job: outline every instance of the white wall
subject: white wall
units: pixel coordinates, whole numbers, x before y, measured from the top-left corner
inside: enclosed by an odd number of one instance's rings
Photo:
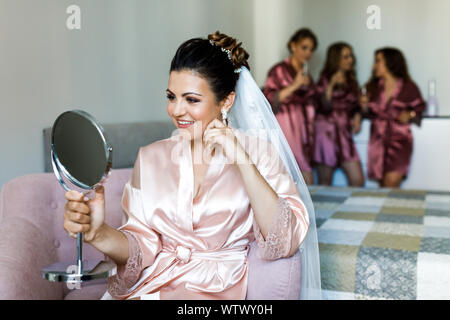
[[[186,1],[174,0],[140,0],[136,20],[139,27],[137,32],[138,36],[136,55],[139,62],[139,69],[137,73],[137,80],[140,93],[139,112],[143,120],[168,119],[166,108],[166,91],[171,60],[179,45],[183,42],[194,37],[205,37],[209,34],[219,30],[224,33],[232,35],[242,42],[244,47],[251,55],[249,62],[252,63],[253,55],[253,0],[246,0],[242,1],[236,0],[190,0]]]
[[[303,26],[304,17],[304,12],[303,8],[305,0],[254,0],[254,58],[252,66],[253,68],[252,73],[257,83],[262,87],[264,84],[269,69],[276,63],[288,56],[289,52],[287,48],[287,43],[293,33],[298,29]]]
[[[242,41],[252,55],[253,49],[253,0],[191,0],[187,1],[175,0],[69,0],[0,0],[0,185],[17,176],[44,171],[44,162],[42,128],[51,127],[58,114],[78,107],[91,113],[102,123],[111,123],[167,119],[165,91],[167,87],[169,65],[177,47],[184,41],[195,36],[203,36],[218,30],[234,35]],[[69,31],[66,27],[66,7],[76,3],[81,9],[81,30]]]

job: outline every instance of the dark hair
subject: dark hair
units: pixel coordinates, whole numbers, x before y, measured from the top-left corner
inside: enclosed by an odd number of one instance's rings
[[[385,47],[375,51],[375,57],[380,53],[383,55],[385,62],[386,67],[392,75],[405,81],[409,81],[411,80],[408,69],[406,60],[402,52],[398,49],[390,47]],[[369,92],[373,93],[377,84],[379,79],[376,76],[375,71],[373,71],[372,76],[368,83],[367,87]]]
[[[402,52],[399,49],[387,47],[386,48],[378,49],[375,53],[375,57],[379,53],[381,53],[385,60],[385,64],[387,68],[395,77],[400,78],[404,80],[409,80],[410,78],[407,65],[406,60]]]
[[[342,53],[343,49],[347,48],[351,50],[353,58],[353,65],[352,69],[346,72],[346,79],[349,86],[357,85],[357,79],[355,70],[356,60],[355,56],[353,55],[353,51],[352,47],[348,43],[342,42],[338,42],[329,46],[327,51],[327,55],[326,62],[322,71],[321,72],[321,76],[325,76],[327,80],[330,80],[333,75],[339,70]]]
[[[241,47],[241,43],[237,43],[237,40],[218,31],[213,34],[208,35],[208,39],[197,38],[191,39],[183,43],[178,49],[171,63],[170,72],[188,70],[193,71],[206,79],[216,98],[216,102],[219,102],[226,98],[229,94],[235,90],[236,84],[239,78],[239,73],[235,73],[235,70],[244,66],[250,70],[248,63],[249,54]],[[227,53],[221,49],[230,50],[231,60],[229,59]]]
[[[317,50],[318,45],[318,41],[316,36],[315,35],[310,29],[306,28],[302,28],[298,30],[291,36],[291,37],[287,45],[289,52],[293,53],[292,52],[291,47],[291,43],[297,43],[297,42],[307,38],[311,39],[313,42],[313,51]]]

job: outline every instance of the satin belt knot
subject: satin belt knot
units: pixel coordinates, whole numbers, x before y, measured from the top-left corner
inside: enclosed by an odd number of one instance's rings
[[[178,245],[175,249],[163,248],[163,252],[167,252],[173,254],[177,260],[184,264],[187,263],[193,259],[216,260],[217,261],[228,261],[245,260],[247,256],[249,248],[249,245],[244,245],[235,247],[218,249],[217,250],[199,251],[195,249],[191,249],[180,245]]]
[[[184,263],[185,263],[189,262],[191,255],[191,250],[188,248],[181,246],[177,246],[176,251],[176,255],[177,259]]]

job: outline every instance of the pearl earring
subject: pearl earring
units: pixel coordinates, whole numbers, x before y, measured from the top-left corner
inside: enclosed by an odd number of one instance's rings
[[[222,120],[224,125],[227,126],[227,111],[226,109],[222,109]]]

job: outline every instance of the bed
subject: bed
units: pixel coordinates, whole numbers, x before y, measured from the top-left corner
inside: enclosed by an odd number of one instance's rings
[[[320,252],[323,299],[450,299],[450,192],[440,192],[421,190],[411,190],[371,189],[311,186],[310,190],[315,209]]]

